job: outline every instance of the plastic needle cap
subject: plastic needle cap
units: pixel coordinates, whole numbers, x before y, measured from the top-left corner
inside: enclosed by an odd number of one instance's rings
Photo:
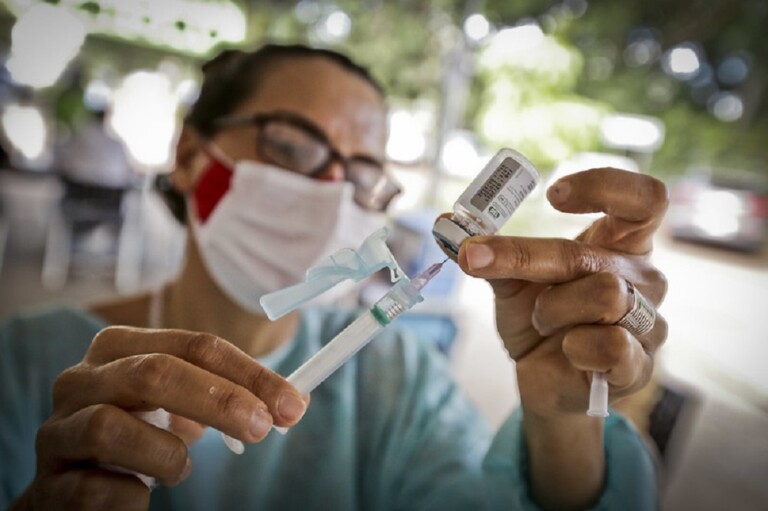
[[[293,310],[345,280],[351,280],[358,282],[384,268],[389,268],[391,282],[397,282],[405,275],[387,245],[386,240],[389,235],[389,228],[383,227],[367,237],[358,249],[344,248],[321,260],[307,271],[304,282],[262,296],[260,304],[270,319],[274,320]]]
[[[590,391],[588,415],[596,417],[606,417],[609,415],[608,410],[608,385],[604,371],[603,372],[594,371]]]

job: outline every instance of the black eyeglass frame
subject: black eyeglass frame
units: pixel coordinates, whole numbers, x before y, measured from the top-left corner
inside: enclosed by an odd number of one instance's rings
[[[264,145],[263,134],[265,133],[264,126],[271,122],[283,122],[298,128],[327,148],[329,154],[317,167],[306,172],[299,169],[288,169],[310,178],[316,178],[334,161],[340,162],[344,170],[345,180],[353,183],[356,188],[362,184],[355,181],[349,169],[352,162],[357,161],[380,169],[381,177],[386,180],[385,185],[391,186],[392,190],[380,204],[371,196],[361,200],[356,192],[356,200],[364,207],[370,209],[385,210],[393,198],[402,192],[401,186],[386,169],[383,162],[367,157],[361,156],[345,157],[333,146],[325,133],[317,126],[306,118],[293,113],[282,111],[268,113],[259,113],[248,115],[222,117],[214,121],[214,127],[221,129],[242,126],[256,126],[259,130],[257,145],[260,152],[264,152],[262,149]],[[372,194],[376,191],[369,189],[364,189],[366,194]],[[383,188],[381,185],[375,188]]]

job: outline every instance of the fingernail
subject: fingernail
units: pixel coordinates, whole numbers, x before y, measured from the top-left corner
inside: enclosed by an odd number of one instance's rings
[[[277,410],[281,417],[286,420],[292,422],[298,421],[303,415],[306,409],[306,405],[303,400],[292,393],[285,390],[278,398],[277,406]]]
[[[179,482],[181,482],[187,479],[191,473],[192,469],[192,463],[191,458],[187,457],[185,465],[181,473],[179,478]]]
[[[466,251],[467,263],[470,270],[475,270],[484,268],[490,265],[493,261],[495,256],[491,248],[481,243],[471,243],[467,246]]]
[[[251,417],[250,429],[252,434],[256,437],[261,438],[267,434],[272,425],[271,416],[266,412],[259,409]]]
[[[562,180],[557,182],[549,188],[547,195],[551,202],[555,204],[564,204],[570,194],[571,190],[571,184],[567,181]]]

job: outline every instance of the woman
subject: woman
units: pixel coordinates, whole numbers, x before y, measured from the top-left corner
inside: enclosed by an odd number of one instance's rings
[[[564,178],[547,191],[550,202],[560,211],[607,213],[576,240],[478,237],[463,244],[457,261],[465,272],[489,279],[495,292],[498,330],[517,368],[522,405],[494,436],[458,391],[441,359],[404,333],[391,329],[305,399],[283,378],[352,320],[354,314],[317,308],[269,322],[258,307],[259,296],[297,281],[312,262],[342,246],[354,246],[382,222],[382,213],[398,189],[382,169],[386,136],[386,108],[381,91],[366,71],[339,54],[297,46],[266,46],[253,53],[225,52],[207,65],[201,95],[187,118],[177,145],[173,189],[185,197],[176,209],[188,223],[190,233],[184,269],[163,290],[82,311],[60,310],[23,316],[9,320],[0,333],[0,392],[2,397],[0,501],[17,509],[249,509],[253,508],[414,509],[523,508],[527,507],[644,509],[656,505],[652,465],[635,432],[615,413],[605,421],[584,415],[592,371],[606,372],[613,400],[639,390],[649,379],[654,351],[666,337],[665,321],[659,316],[651,333],[636,336],[617,324],[631,308],[630,281],[656,305],[664,298],[665,278],[648,263],[652,236],[666,208],[665,186],[650,177],[609,169],[596,169]],[[162,407],[172,413],[168,432],[150,425],[136,415]],[[207,425],[251,444],[242,457],[234,456]],[[157,478],[162,486],[151,492],[127,470]],[[269,432],[272,425],[293,427],[285,437]]]

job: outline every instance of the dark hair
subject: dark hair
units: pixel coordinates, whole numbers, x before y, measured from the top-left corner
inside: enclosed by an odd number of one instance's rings
[[[313,48],[297,44],[289,45],[267,44],[251,52],[232,49],[224,50],[202,66],[203,80],[199,96],[186,117],[185,122],[196,129],[199,134],[206,138],[214,135],[217,130],[215,123],[217,119],[232,112],[258,90],[264,77],[278,64],[294,58],[304,58],[319,57],[326,58],[368,82],[383,97],[384,90],[367,69],[357,64],[346,56],[333,50]],[[170,209],[174,217],[182,223],[186,223],[186,207],[183,198],[170,183],[167,175],[161,173],[156,180],[156,188]]]
[[[246,52],[239,50],[225,50],[202,66],[204,78],[199,97],[185,120],[206,138],[216,133],[215,120],[233,111],[256,92],[264,78],[274,66],[287,60],[295,58],[320,57],[328,59],[368,82],[380,95],[384,95],[382,87],[371,75],[367,69],[357,64],[345,55],[331,50],[314,48],[301,45],[287,45],[267,44],[252,52]]]

